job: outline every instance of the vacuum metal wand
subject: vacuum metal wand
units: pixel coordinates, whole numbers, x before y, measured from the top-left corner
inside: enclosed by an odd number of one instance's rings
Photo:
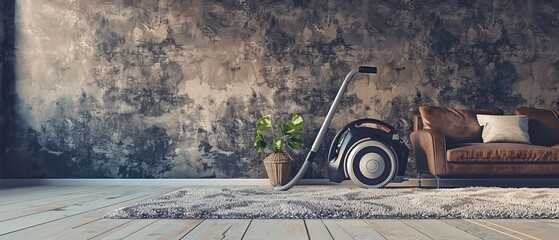
[[[340,103],[348,84],[352,77],[358,73],[377,73],[377,67],[361,66],[360,67],[352,70],[348,73],[343,82],[336,96],[332,105],[329,110],[327,115],[311,148],[311,151],[309,152],[303,165],[299,171],[296,175],[291,181],[284,185],[275,187],[275,190],[284,191],[288,190],[296,184],[301,179],[308,169],[310,165],[314,160],[317,152],[330,125],[333,117]]]

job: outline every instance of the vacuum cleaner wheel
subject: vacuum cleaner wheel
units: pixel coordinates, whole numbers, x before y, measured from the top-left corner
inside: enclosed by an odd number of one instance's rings
[[[379,188],[384,186],[392,180],[396,172],[397,165],[396,161],[396,157],[392,149],[382,142],[372,139],[365,139],[356,143],[355,143],[347,157],[346,161],[346,168],[348,176],[356,185],[367,188]]]

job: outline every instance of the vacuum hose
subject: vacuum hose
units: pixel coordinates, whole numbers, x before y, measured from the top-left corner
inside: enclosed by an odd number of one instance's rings
[[[377,73],[377,67],[361,66],[357,68],[350,71],[345,78],[336,96],[332,105],[329,110],[327,115],[315,139],[311,149],[306,158],[304,163],[299,171],[296,175],[291,181],[284,185],[275,187],[275,190],[282,191],[288,190],[296,184],[304,175],[307,171],[309,167],[314,160],[317,152],[321,144],[334,115],[340,103],[348,84],[352,77],[358,73]]]

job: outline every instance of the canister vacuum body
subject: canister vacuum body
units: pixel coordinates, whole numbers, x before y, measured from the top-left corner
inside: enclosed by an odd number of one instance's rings
[[[362,187],[369,188],[382,187],[391,182],[402,182],[408,159],[409,148],[402,141],[392,126],[380,120],[379,119],[360,119],[348,124],[338,132],[331,145],[328,156],[328,175],[330,181],[339,183],[349,179],[357,185]]]

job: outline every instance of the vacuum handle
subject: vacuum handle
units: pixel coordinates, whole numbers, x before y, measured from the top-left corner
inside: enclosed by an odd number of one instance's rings
[[[348,73],[343,82],[337,93],[333,103],[330,108],[325,119],[313,144],[310,151],[317,152],[329,126],[341,100],[349,82],[353,76],[359,73],[376,73],[378,68],[374,67],[366,66],[361,66],[355,69],[354,69]]]
[[[377,67],[364,66],[360,66],[359,69],[359,73],[377,73]]]

